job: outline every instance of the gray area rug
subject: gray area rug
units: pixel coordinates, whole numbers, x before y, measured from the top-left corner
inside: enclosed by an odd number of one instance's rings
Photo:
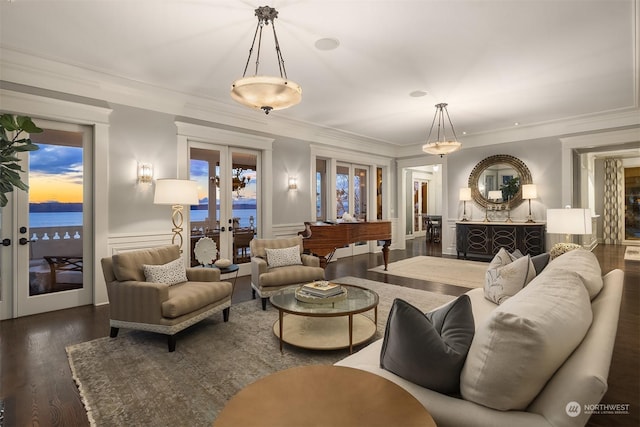
[[[271,328],[277,317],[277,310],[268,305],[267,311],[262,311],[259,302],[255,300],[232,306],[229,322],[224,323],[220,314],[199,323],[179,334],[176,351],[172,353],[167,352],[166,336],[162,335],[121,329],[118,337],[113,339],[107,337],[66,347],[69,362],[92,426],[210,426],[217,414],[231,397],[247,385],[274,372],[296,366],[316,364],[332,364],[348,355],[348,350],[326,351],[310,351],[285,345],[283,355],[279,351],[279,344]],[[404,299],[427,312],[453,299],[455,297],[351,277],[334,280],[339,283],[360,285],[374,290],[379,296],[377,338],[382,336],[390,308],[395,297]]]
[[[440,283],[472,288],[480,288],[484,287],[486,271],[489,264],[484,262],[473,261],[427,256],[417,256],[388,264],[388,270],[384,272],[384,266],[378,266],[369,270],[380,273]]]

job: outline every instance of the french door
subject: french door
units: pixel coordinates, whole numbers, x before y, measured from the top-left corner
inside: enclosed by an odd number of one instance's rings
[[[92,132],[90,127],[39,120],[35,123],[45,132],[29,136],[40,149],[29,153],[21,153],[21,164],[24,171],[22,181],[29,185],[29,192],[16,190],[9,194],[9,203],[0,212],[0,310],[0,318],[5,319],[90,304],[93,296],[91,263],[83,261],[91,259],[92,200],[91,193],[91,164]]]
[[[189,142],[190,165],[189,170],[189,178],[198,182],[200,205],[191,207],[190,213],[191,253],[192,264],[199,264],[194,252],[195,245],[203,237],[210,237],[216,244],[219,258],[230,259],[233,263],[241,265],[242,273],[249,272],[250,252],[249,243],[251,239],[258,235],[261,219],[258,192],[258,184],[260,157],[260,152],[254,150],[197,142]]]
[[[359,220],[367,220],[369,215],[368,209],[369,205],[368,201],[369,197],[369,167],[360,165],[343,163],[338,163],[336,167],[336,218],[342,218],[345,213],[348,213],[355,218]],[[340,257],[369,253],[369,246],[368,242],[356,242],[345,248],[338,249],[335,254]]]

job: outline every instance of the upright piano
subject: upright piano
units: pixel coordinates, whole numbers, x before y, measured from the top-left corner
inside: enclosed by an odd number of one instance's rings
[[[392,234],[390,221],[362,221],[358,222],[326,223],[328,222],[305,222],[305,230],[299,233],[303,238],[303,242],[304,250],[319,257],[321,267],[325,268],[327,263],[333,255],[336,249],[346,246],[352,243],[376,240],[383,243],[382,250],[385,268],[387,271],[389,247],[391,243]]]

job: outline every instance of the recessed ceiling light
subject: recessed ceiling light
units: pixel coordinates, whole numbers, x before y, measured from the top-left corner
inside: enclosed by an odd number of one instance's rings
[[[338,40],[334,38],[320,38],[322,39],[318,39],[315,43],[315,47],[319,50],[327,51],[336,49],[340,44],[339,40]]]
[[[463,131],[462,134],[465,135],[468,133],[465,131]]]
[[[409,95],[412,97],[422,97],[427,95],[428,93],[427,91],[421,90],[414,90],[416,91],[412,91]]]
[[[517,126],[521,124],[518,122],[514,122],[514,126]]]

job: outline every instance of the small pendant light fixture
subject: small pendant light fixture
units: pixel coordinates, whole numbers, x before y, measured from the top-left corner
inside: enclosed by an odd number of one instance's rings
[[[278,15],[276,9],[266,6],[255,8],[255,14],[258,18],[258,22],[242,78],[235,80],[231,88],[231,97],[236,101],[250,108],[263,110],[268,115],[270,111],[288,108],[299,103],[302,96],[302,88],[295,82],[288,80],[284,63],[275,29],[274,22]],[[272,27],[280,76],[272,76],[258,75],[258,71],[263,28],[270,23]],[[247,71],[256,42],[257,37],[257,49],[255,65],[255,75],[246,78]]]
[[[436,110],[429,134],[427,139],[427,143],[422,146],[422,149],[425,153],[438,155],[442,158],[445,154],[449,154],[460,149],[461,147],[461,143],[457,141],[457,137],[453,125],[449,116],[446,103],[435,104]],[[453,135],[453,139],[447,139],[446,130],[445,114]],[[431,136],[433,132],[437,120],[437,138],[431,143]]]

